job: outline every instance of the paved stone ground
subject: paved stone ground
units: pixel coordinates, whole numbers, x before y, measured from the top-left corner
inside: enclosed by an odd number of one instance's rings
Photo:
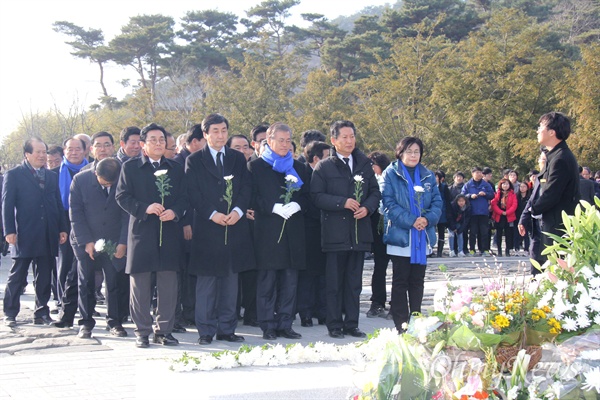
[[[77,330],[32,325],[33,290],[31,274],[26,293],[21,297],[23,309],[17,318],[18,326],[12,329],[0,324],[0,399],[39,399],[70,398],[97,399],[152,399],[172,395],[191,395],[195,398],[210,399],[339,399],[346,398],[360,382],[361,374],[354,366],[343,363],[304,364],[284,367],[242,368],[205,372],[175,373],[168,370],[171,360],[180,357],[184,351],[192,355],[207,351],[236,350],[239,346],[215,340],[211,346],[197,346],[198,335],[194,328],[189,327],[187,333],[174,335],[181,341],[178,347],[163,347],[152,344],[149,349],[135,349],[133,337],[133,323],[124,324],[130,337],[116,338],[108,335],[103,318],[98,318],[92,339],[77,339]],[[485,264],[481,257],[468,258],[431,258],[427,271],[424,304],[426,308],[431,306],[434,292],[446,279],[437,267],[441,263],[448,265],[448,274],[456,283],[477,286],[481,284],[481,273],[476,264]],[[366,261],[364,270],[360,328],[369,334],[378,328],[393,327],[393,322],[384,318],[366,318],[365,314],[370,305],[370,282],[373,266],[372,261]],[[303,335],[302,344],[319,341],[343,344],[353,342],[352,338],[336,340],[330,338],[324,325],[305,328],[295,324],[294,329]],[[245,337],[248,345],[265,345],[260,329],[239,325],[237,332]],[[491,264],[510,275],[517,271],[519,262],[526,258],[500,258],[495,265],[492,259]],[[0,298],[3,297],[6,278],[12,260],[3,258],[0,267]],[[391,286],[391,264],[388,268],[388,294]],[[98,306],[98,311],[105,316],[105,306]],[[279,339],[283,346],[292,342],[285,339]]]

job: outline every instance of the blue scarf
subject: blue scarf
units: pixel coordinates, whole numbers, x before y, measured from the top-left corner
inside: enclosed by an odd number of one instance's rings
[[[261,158],[270,165],[271,165],[274,171],[278,172],[283,173],[287,176],[288,174],[296,177],[298,181],[293,186],[298,189],[303,185],[303,182],[296,171],[293,167],[294,159],[293,159],[291,151],[287,153],[287,155],[283,157],[273,152],[269,145],[265,145],[265,148],[261,155]]]
[[[63,161],[61,164],[59,172],[59,187],[62,201],[64,209],[67,211],[69,210],[69,199],[70,189],[72,178],[70,171],[74,172],[73,175],[80,171],[82,168],[88,164],[88,160],[84,158],[82,163],[78,165],[71,164],[63,155]]]
[[[426,253],[427,245],[427,239],[425,230],[419,231],[415,227],[411,227],[411,258],[410,263],[415,264],[426,265],[427,261]],[[416,194],[414,188],[415,185],[407,169],[403,163],[399,161],[399,163],[408,182],[408,188],[410,209],[411,213],[417,217],[421,216],[419,209],[423,209],[423,195],[421,195],[419,207],[417,205],[416,200]],[[417,165],[414,174],[414,179],[419,185],[421,184],[420,171],[419,165]]]

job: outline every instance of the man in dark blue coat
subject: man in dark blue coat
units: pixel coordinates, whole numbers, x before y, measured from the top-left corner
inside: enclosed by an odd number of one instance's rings
[[[254,254],[251,241],[250,230],[245,214],[250,202],[252,190],[250,176],[244,155],[225,146],[228,136],[228,120],[219,114],[211,114],[202,121],[203,134],[207,141],[207,146],[186,158],[186,179],[191,206],[195,209],[189,272],[197,277],[196,291],[195,320],[199,335],[199,345],[209,345],[216,333],[216,339],[232,342],[244,341],[243,337],[235,334],[237,323],[237,313],[238,273],[254,267]]]
[[[117,267],[113,262],[124,258],[126,251],[128,222],[129,216],[115,201],[115,189],[121,168],[120,162],[114,158],[105,158],[95,165],[95,169],[81,172],[74,177],[71,187],[70,204],[70,216],[72,228],[71,241],[77,261],[78,281],[78,303],[81,316],[79,337],[88,339],[95,324],[93,313],[96,302],[95,293],[95,270],[99,268],[103,271],[107,290],[107,328],[113,336],[122,337],[128,335],[121,324],[123,315],[127,315],[126,310],[119,310],[119,301]],[[101,238],[109,249],[108,242],[113,245],[112,254],[95,248],[95,244]]]
[[[58,245],[66,242],[68,227],[64,213],[58,185],[58,175],[45,169],[47,145],[40,139],[34,138],[26,140],[23,148],[25,159],[22,164],[8,171],[5,176],[2,192],[2,207],[4,230],[7,242],[13,245],[11,256],[14,261],[8,276],[3,305],[6,325],[16,326],[16,317],[20,310],[20,296],[27,276],[29,264],[33,261],[35,265],[34,270],[35,303],[34,324],[52,324],[47,303],[50,297],[50,282],[54,259],[58,254]]]
[[[315,205],[321,210],[322,241],[322,249],[327,255],[326,267],[327,301],[327,327],[332,338],[343,338],[345,334],[361,338],[367,335],[358,328],[364,259],[364,251],[370,251],[373,238],[370,215],[378,209],[381,196],[378,183],[373,170],[371,160],[356,147],[355,126],[351,121],[335,121],[331,127],[331,141],[335,150],[332,155],[317,164],[312,176],[310,192]],[[357,199],[355,195],[357,186],[360,186],[360,195]]]

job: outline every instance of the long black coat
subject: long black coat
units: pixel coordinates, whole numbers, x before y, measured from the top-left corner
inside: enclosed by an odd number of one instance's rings
[[[308,208],[309,196],[309,189],[306,183],[308,179],[304,164],[294,160],[294,168],[304,183],[298,191],[294,192],[291,200],[299,204],[302,209],[287,220],[281,242],[277,243],[285,220],[279,215],[272,213],[273,206],[277,203],[284,203],[281,197],[285,192],[285,174],[274,171],[270,165],[261,158],[248,162],[248,168],[252,174],[252,195],[251,208],[255,210],[254,239],[257,269],[265,270],[292,269],[304,269],[306,264],[305,251],[305,231],[304,214]]]
[[[306,258],[306,269],[308,273],[315,275],[321,275],[325,273],[326,257],[325,253],[321,249],[321,230],[320,211],[311,199],[309,203],[308,209],[305,215]],[[306,165],[309,181],[305,183],[310,188],[310,180],[312,175],[313,169],[307,162]]]
[[[176,219],[162,223],[162,246],[159,246],[160,221],[158,216],[146,214],[147,207],[153,203],[162,203],[156,183],[155,170],[146,157],[142,155],[140,158],[130,159],[123,164],[115,195],[117,202],[124,210],[130,214],[128,238],[126,273],[130,274],[157,271],[178,271],[183,263],[183,249],[181,228],[177,222],[184,214],[189,204],[184,179],[184,171],[182,166],[176,162],[163,157],[158,170],[167,169],[171,187],[164,201],[164,208],[175,211]]]
[[[254,255],[249,225],[245,215],[250,202],[252,191],[251,177],[246,165],[246,161],[243,153],[225,147],[225,156],[223,160],[225,176],[232,175],[232,187],[233,191],[231,208],[228,212],[228,205],[224,198],[226,183],[218,170],[207,145],[203,149],[189,156],[186,161],[186,180],[191,207],[195,210],[189,272],[194,275],[215,276],[225,276],[232,271],[236,273],[254,268]],[[227,246],[225,242],[225,236],[226,228],[213,222],[209,219],[214,210],[227,215],[236,207],[240,208],[244,214],[240,220],[234,225],[227,227]]]
[[[572,216],[580,198],[578,163],[564,140],[547,153],[547,164],[538,177],[539,185],[533,188],[540,192],[531,194],[534,199],[530,212],[534,215],[542,215],[541,230],[561,236],[562,220],[562,210]],[[544,234],[541,241],[548,246],[554,240]]]
[[[367,217],[358,220],[358,244],[356,238],[355,218],[352,211],[344,208],[345,203],[348,198],[354,198],[355,185],[354,176],[359,175],[363,177],[361,205],[367,208],[369,217],[379,207],[381,195],[376,177],[372,168],[372,162],[366,155],[356,148],[352,153],[353,161],[353,172],[351,173],[348,167],[335,153],[317,164],[313,173],[311,183],[311,196],[317,207],[321,209],[322,243],[323,252],[340,251],[370,251],[373,239],[371,224],[371,218]]]
[[[25,258],[43,256],[58,256],[59,232],[68,232],[69,229],[61,199],[58,184],[58,175],[46,169],[45,176],[45,187],[42,189],[24,161],[22,164],[6,172],[2,189],[2,207],[4,230],[4,235],[17,234],[17,244],[12,247],[11,258]]]

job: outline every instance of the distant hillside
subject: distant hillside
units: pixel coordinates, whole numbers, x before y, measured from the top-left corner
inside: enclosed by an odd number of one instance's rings
[[[355,21],[360,17],[364,15],[374,15],[381,16],[387,8],[396,9],[400,9],[402,2],[401,0],[397,0],[392,6],[389,2],[384,5],[376,6],[368,6],[357,12],[349,16],[345,16],[341,15],[331,21],[336,24],[341,28],[349,32],[353,29]]]

